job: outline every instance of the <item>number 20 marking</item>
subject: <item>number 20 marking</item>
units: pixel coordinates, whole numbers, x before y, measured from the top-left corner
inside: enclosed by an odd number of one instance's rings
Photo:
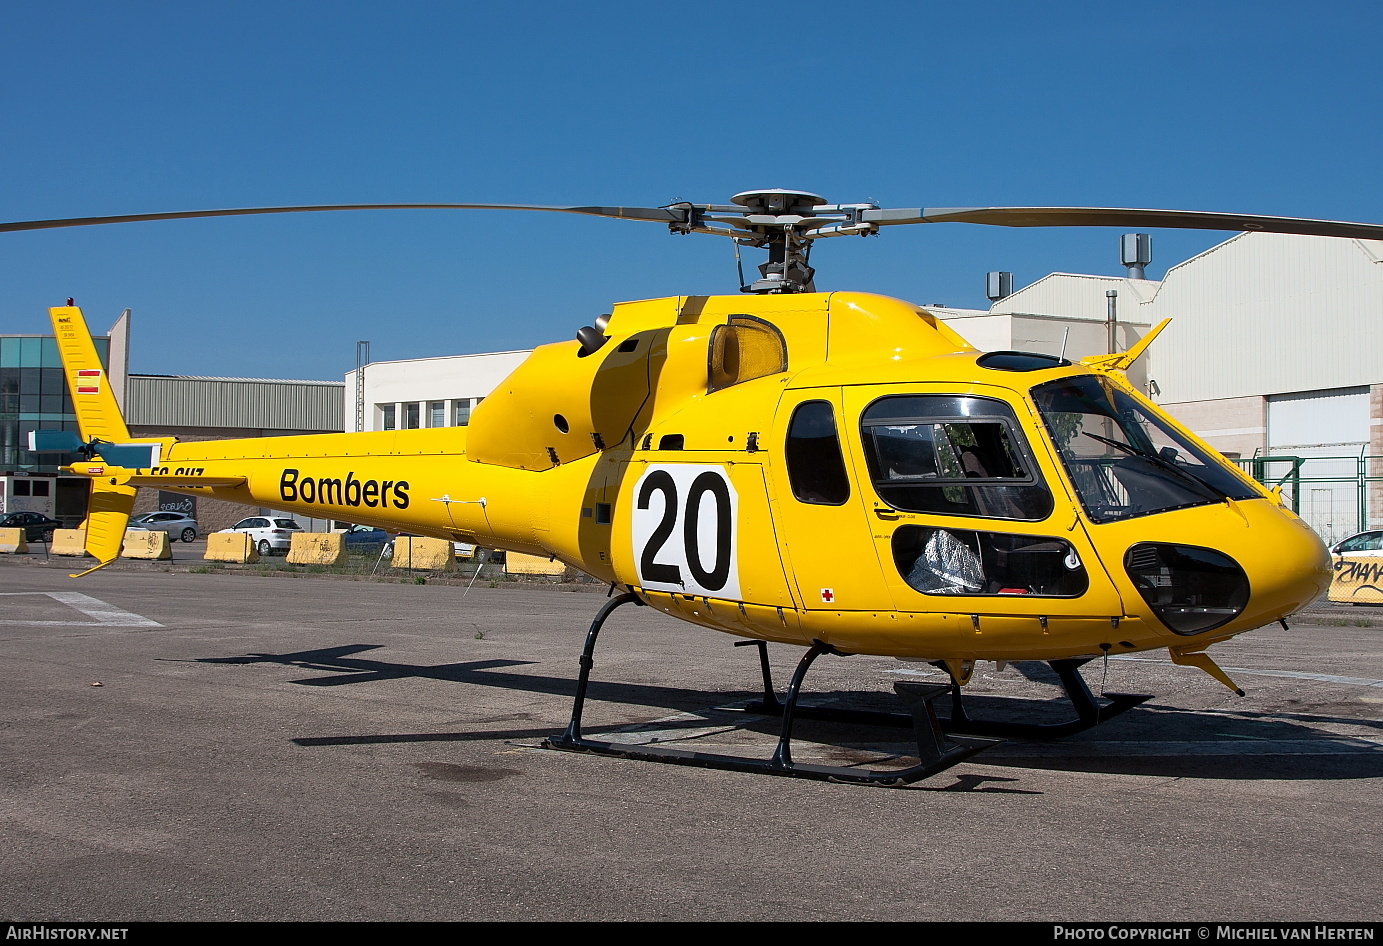
[[[640,579],[647,586],[670,586],[681,590],[738,595],[738,580],[734,573],[735,526],[735,499],[722,467],[657,467],[645,474],[637,489],[634,533]],[[662,514],[655,513],[653,498],[661,493]]]

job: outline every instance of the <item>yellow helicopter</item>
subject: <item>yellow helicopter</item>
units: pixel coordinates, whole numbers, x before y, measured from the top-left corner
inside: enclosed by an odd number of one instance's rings
[[[714,233],[769,252],[758,279],[735,295],[674,297],[622,303],[569,340],[538,347],[473,413],[468,427],[185,443],[129,436],[78,307],[50,310],[82,435],[35,431],[30,449],[69,454],[69,471],[92,478],[85,548],[103,567],[118,556],[137,487],[151,487],[553,557],[619,589],[598,613],[587,636],[570,725],[549,746],[645,759],[857,783],[904,784],[945,769],[1006,734],[1049,738],[1087,728],[1149,697],[1090,693],[1077,668],[1100,656],[1167,648],[1174,663],[1199,667],[1241,693],[1205,651],[1213,643],[1291,615],[1323,594],[1331,578],[1330,560],[1319,538],[1277,498],[1145,398],[1123,375],[1166,322],[1125,352],[1073,362],[1046,354],[978,351],[925,308],[875,294],[815,291],[809,257],[814,241],[899,225],[956,222],[1017,226],[1158,226],[1383,239],[1383,226],[1237,214],[1096,208],[885,209],[873,204],[832,204],[807,192],[773,189],[737,194],[729,205],[679,203],[657,208],[434,204],[340,205],[214,210],[0,224],[6,230],[262,213],[404,208],[541,210],[665,223],[674,233]],[[784,718],[777,748],[769,760],[600,741],[582,735],[581,714],[598,631],[615,607],[635,602],[759,646],[765,695],[755,708]],[[873,654],[935,663],[949,674],[950,685],[896,684],[909,712],[894,716],[837,710],[844,719],[913,725],[919,761],[908,768],[871,770],[795,763],[790,742],[803,678],[820,654]],[[1048,661],[1060,678],[1077,718],[1062,724],[1005,724],[968,719],[959,690],[981,661]],[[769,676],[766,641],[807,648],[781,702]],[[939,717],[932,701],[949,692],[950,718]]]

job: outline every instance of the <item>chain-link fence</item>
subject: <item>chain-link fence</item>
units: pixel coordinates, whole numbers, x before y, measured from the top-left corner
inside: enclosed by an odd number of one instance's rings
[[[1301,517],[1329,544],[1368,528],[1371,507],[1383,512],[1383,456],[1301,456],[1279,455],[1249,458],[1236,461],[1241,468],[1267,487],[1280,487],[1284,503]]]

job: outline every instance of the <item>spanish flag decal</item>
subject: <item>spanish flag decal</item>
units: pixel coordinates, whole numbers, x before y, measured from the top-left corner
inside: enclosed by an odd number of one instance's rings
[[[99,394],[100,390],[102,371],[98,369],[85,369],[77,371],[76,394]]]

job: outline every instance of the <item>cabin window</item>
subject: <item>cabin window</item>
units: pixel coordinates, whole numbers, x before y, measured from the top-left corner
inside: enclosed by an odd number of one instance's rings
[[[471,407],[470,399],[455,400],[453,406],[454,413],[453,420],[453,426],[467,426],[469,422]]]
[[[829,505],[842,505],[850,498],[850,488],[832,407],[828,401],[815,400],[803,403],[794,410],[789,426],[785,447],[788,475],[794,496],[803,503]]]
[[[429,416],[428,426],[432,428],[438,428],[446,426],[446,413],[445,409],[446,405],[444,401],[438,401],[434,402],[429,402],[428,410]]]
[[[1182,436],[1170,425],[1111,382],[1092,376],[1075,376],[1033,387],[1032,395],[1085,511],[1095,523],[1109,522],[1175,509],[1257,497],[1259,493],[1208,453]]]
[[[421,402],[404,403],[404,425],[406,429],[419,429],[421,425]]]
[[[871,479],[880,498],[894,508],[914,512],[1032,521],[1044,520],[1052,511],[1053,501],[1023,440],[1013,410],[1004,402],[989,398],[961,396],[895,396],[880,399],[867,408],[862,418],[862,438]]]
[[[717,326],[712,330],[709,347],[708,376],[708,392],[714,392],[747,381],[787,371],[786,343],[780,331],[770,323],[748,315],[732,315],[726,324]]]
[[[381,430],[390,431],[397,429],[397,423],[396,406],[392,404],[379,405],[381,420]]]
[[[921,593],[944,595],[1077,597],[1088,589],[1088,575],[1074,547],[1062,538],[904,525],[895,531],[891,542],[896,566],[909,585]]]

